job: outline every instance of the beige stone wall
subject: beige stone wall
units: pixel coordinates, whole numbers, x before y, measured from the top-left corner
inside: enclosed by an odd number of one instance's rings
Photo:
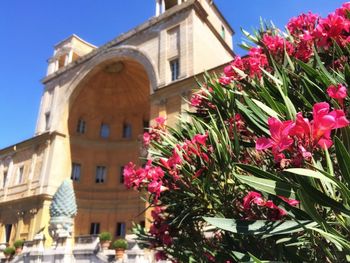
[[[194,69],[195,74],[198,74],[204,71],[229,62],[232,61],[232,54],[227,51],[222,45],[218,39],[208,27],[205,21],[201,20],[197,15],[194,15],[193,32],[194,30],[194,53],[193,57]]]
[[[227,45],[232,49],[233,47],[232,40],[233,34],[232,30],[225,20],[220,12],[214,5],[213,1],[203,0],[199,0],[199,1],[207,13],[208,15],[208,19],[215,29],[220,36],[222,36],[222,26],[225,30],[225,37],[224,39]]]

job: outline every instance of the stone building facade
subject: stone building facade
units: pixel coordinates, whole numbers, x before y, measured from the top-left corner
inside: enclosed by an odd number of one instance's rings
[[[204,70],[219,70],[233,58],[232,43],[233,31],[213,2],[209,0],[156,0],[156,15],[146,22],[100,47],[95,46],[73,35],[56,45],[53,56],[49,60],[47,75],[42,81],[44,88],[34,138],[0,150],[0,242],[12,242],[17,239],[31,240],[38,232],[43,232],[47,238],[46,244],[50,245],[50,239],[48,234],[49,208],[53,195],[63,180],[72,177],[78,205],[78,214],[75,220],[74,235],[94,234],[103,231],[109,231],[116,236],[122,236],[130,230],[132,222],[147,223],[145,212],[146,205],[136,191],[124,189],[122,173],[123,165],[130,161],[140,164],[141,141],[140,137],[157,116],[166,116],[168,126],[174,125],[178,116],[187,117],[183,112],[189,108],[186,102],[195,86],[195,77],[200,77]]]

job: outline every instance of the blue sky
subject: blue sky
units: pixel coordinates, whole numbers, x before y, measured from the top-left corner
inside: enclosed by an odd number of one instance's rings
[[[54,45],[65,38],[74,33],[91,43],[99,46],[121,34],[144,22],[155,14],[155,0],[137,0],[133,1],[111,0],[62,0],[58,1],[36,0],[25,1],[21,0],[3,0],[0,4],[0,92],[0,114],[1,118],[0,139],[0,149],[24,140],[33,136],[36,123],[36,119],[43,87],[40,81],[45,75],[47,66],[47,60],[52,54]],[[234,39],[234,47],[237,52],[237,44],[243,39],[240,31],[241,27],[249,31],[254,27],[258,27],[260,16],[266,20],[272,20],[277,26],[282,27],[287,23],[290,18],[304,12],[310,11],[325,16],[346,1],[330,0],[248,0],[244,1],[224,0],[213,0],[236,32]]]

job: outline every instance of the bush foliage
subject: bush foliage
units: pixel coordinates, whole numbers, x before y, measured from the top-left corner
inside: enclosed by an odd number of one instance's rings
[[[325,18],[309,13],[291,19],[287,26],[286,33],[268,24],[262,24],[260,30],[251,34],[244,31],[249,42],[241,45],[249,51],[246,57],[237,57],[225,68],[222,76],[207,76],[191,100],[192,110],[190,121],[181,120],[176,128],[166,127],[164,118],[158,117],[156,125],[143,137],[149,153],[145,165],[141,168],[129,162],[124,171],[126,186],[144,192],[152,208],[152,224],[149,232],[136,225],[135,230],[140,241],[156,250],[158,259],[170,259],[176,262],[239,262],[264,260],[290,262],[350,262],[350,149],[349,104],[347,88],[350,84],[350,68],[348,64],[350,56],[350,3],[347,3]]]

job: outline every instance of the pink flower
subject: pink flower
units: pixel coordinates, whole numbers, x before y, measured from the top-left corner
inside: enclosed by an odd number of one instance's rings
[[[231,84],[231,83],[233,79],[232,77],[223,76],[219,78],[219,83],[222,85],[226,86],[230,84]],[[192,103],[192,100],[191,101]]]
[[[318,39],[317,43],[318,46],[328,48],[332,43],[331,39],[334,39],[339,45],[343,46],[346,41],[347,43],[347,33],[349,33],[350,25],[350,21],[342,16],[335,13],[331,13],[325,19],[320,19],[318,24],[316,28],[313,33],[314,37]]]
[[[308,14],[302,14],[298,16],[293,18],[288,22],[287,27],[289,31],[293,36],[297,37],[301,37],[305,38],[309,40],[311,36],[309,32],[312,32],[315,28],[317,21],[319,18],[319,16],[310,12],[306,13]],[[305,34],[306,35],[308,36],[306,38]]]
[[[293,139],[289,136],[289,132],[293,126],[293,121],[281,121],[271,116],[268,120],[269,127],[271,138],[267,138],[263,137],[257,139],[256,144],[256,150],[263,150],[271,148],[276,161],[281,159],[280,153],[285,150],[292,145]]]
[[[156,123],[160,125],[161,126],[163,126],[165,123],[165,118],[161,116],[160,116],[155,119]]]
[[[151,135],[147,132],[146,131],[143,135],[143,142],[145,146],[148,146],[150,144],[151,140]]]
[[[200,106],[202,103],[202,97],[198,94],[193,94],[190,101],[191,102],[191,106],[196,107]]]
[[[299,200],[289,199],[283,196],[278,196],[278,197],[287,203],[292,206],[296,206],[301,202],[297,201]]]
[[[329,104],[325,102],[321,102],[315,104],[313,108],[313,121],[309,122],[308,118],[303,118],[302,113],[298,112],[295,124],[290,131],[289,135],[296,136],[302,140],[302,144],[306,147],[311,148],[311,149],[317,145],[323,148],[329,148],[333,143],[330,136],[332,130],[335,129],[344,127],[350,124],[346,118],[345,114],[343,110],[334,110],[329,112],[330,108]],[[301,148],[303,152],[304,147]],[[304,153],[308,154],[306,150]]]
[[[285,48],[288,54],[288,55],[292,55],[294,51],[294,47],[293,46],[290,42],[279,36],[271,36],[267,34],[264,34],[262,40],[263,43],[267,48],[273,55],[282,55],[284,51]]]
[[[264,205],[265,203],[265,202],[262,198],[260,193],[252,191],[250,191],[243,199],[243,206],[245,210],[249,210],[252,202],[260,206]]]
[[[208,135],[206,134],[204,135],[200,134],[196,134],[193,138],[193,142],[196,143],[198,143],[204,146],[206,146],[206,141],[208,137]]]
[[[329,96],[330,97],[338,100],[339,104],[343,105],[343,99],[347,97],[347,88],[341,84],[339,84],[336,86],[332,85],[327,88],[327,92]]]
[[[346,18],[347,18],[348,14],[350,11],[350,2],[347,2],[343,4],[341,8],[336,9],[335,13],[340,16],[342,16]]]
[[[336,110],[329,112],[330,107],[328,103],[324,102],[320,102],[315,104],[313,108],[313,119],[314,117],[313,124],[313,136],[314,140],[318,140],[323,136],[329,137],[329,132],[333,129],[341,128],[347,126],[349,123],[345,116],[345,113],[341,110]],[[324,145],[319,145],[322,147]]]

